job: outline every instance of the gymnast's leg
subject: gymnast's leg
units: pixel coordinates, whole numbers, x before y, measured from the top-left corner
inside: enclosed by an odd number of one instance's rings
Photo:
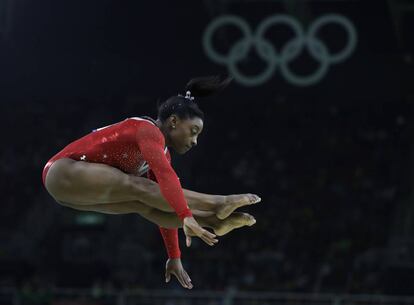
[[[80,205],[58,202],[62,205],[70,207],[77,210],[98,212],[108,214],[124,214],[135,213],[139,214],[146,219],[164,228],[178,228],[182,227],[182,222],[175,213],[171,213],[165,212],[149,207],[142,203],[138,202],[124,202],[108,204]],[[203,227],[212,228],[217,236],[222,236],[237,228],[245,226],[251,226],[256,222],[253,216],[246,213],[233,213],[223,221],[217,218],[214,212],[193,210],[193,214],[198,223]]]
[[[148,179],[127,174],[116,168],[103,164],[78,161],[67,158],[63,158],[54,162],[47,173],[45,184],[47,190],[56,200],[64,202],[89,205],[94,204],[102,204],[134,201],[141,202],[150,207],[167,212],[172,212],[173,210],[161,194],[158,184]],[[191,210],[197,210],[214,211],[220,219],[226,218],[237,208],[241,206],[255,203],[261,200],[258,196],[250,194],[224,196],[203,194],[187,190],[183,190]]]

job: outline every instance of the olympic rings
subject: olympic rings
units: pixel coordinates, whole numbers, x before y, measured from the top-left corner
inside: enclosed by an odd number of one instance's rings
[[[207,27],[203,36],[203,47],[208,57],[213,61],[222,65],[226,65],[231,75],[240,83],[246,86],[256,86],[264,83],[270,79],[279,65],[282,76],[290,83],[299,86],[307,86],[315,84],[324,78],[328,71],[330,66],[341,62],[345,60],[352,54],[356,47],[357,43],[357,33],[355,27],[351,21],[342,15],[334,14],[329,14],[320,17],[314,21],[306,33],[298,21],[289,15],[273,15],[263,20],[259,25],[255,33],[253,33],[246,21],[237,16],[231,15],[224,15],[213,20]],[[344,28],[347,34],[347,44],[342,50],[334,54],[330,52],[327,47],[317,36],[320,29],[329,24],[337,24]],[[243,37],[235,43],[230,49],[227,54],[220,54],[213,46],[213,37],[216,31],[222,26],[236,26],[241,32]],[[317,70],[312,74],[305,76],[300,76],[296,74],[289,68],[289,64],[296,59],[305,47],[309,50],[309,54],[320,64]],[[244,74],[238,69],[237,64],[247,57],[249,50],[254,47],[259,57],[267,63],[267,67],[260,74],[252,76],[248,76]],[[264,37],[268,29],[278,25],[285,25],[292,29],[295,36],[282,47],[278,54],[271,42]]]

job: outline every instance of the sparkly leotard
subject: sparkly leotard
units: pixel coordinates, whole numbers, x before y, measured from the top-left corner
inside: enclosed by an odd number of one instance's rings
[[[171,159],[163,135],[152,119],[148,118],[133,117],[111,125],[100,128],[71,143],[51,158],[44,167],[42,178],[44,184],[48,170],[55,161],[62,158],[69,158],[79,161],[95,163],[102,163],[119,169],[128,174],[140,176],[145,175],[158,183],[162,194],[181,219],[192,215],[186,201],[178,178],[170,163]],[[160,228],[170,258],[181,257],[178,245],[177,229],[168,229]]]

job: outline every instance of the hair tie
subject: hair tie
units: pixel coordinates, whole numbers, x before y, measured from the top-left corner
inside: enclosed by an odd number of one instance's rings
[[[191,92],[190,91],[186,91],[186,95],[184,96],[180,94],[178,94],[178,96],[183,97],[186,99],[190,100],[191,101],[195,100],[194,99],[194,98],[195,97],[191,96]]]

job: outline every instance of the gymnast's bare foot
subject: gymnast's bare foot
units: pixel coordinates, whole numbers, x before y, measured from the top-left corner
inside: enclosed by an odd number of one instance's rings
[[[222,219],[229,217],[229,215],[233,213],[233,211],[240,207],[257,203],[261,201],[260,197],[254,194],[240,194],[236,195],[229,195],[224,197],[224,203],[220,205],[216,212],[216,214],[217,218]]]
[[[251,215],[246,213],[243,213],[235,212],[225,219],[217,222],[217,223],[213,228],[214,231],[217,236],[222,236],[237,228],[239,228],[245,226],[251,226],[255,224],[256,222],[255,218]]]

